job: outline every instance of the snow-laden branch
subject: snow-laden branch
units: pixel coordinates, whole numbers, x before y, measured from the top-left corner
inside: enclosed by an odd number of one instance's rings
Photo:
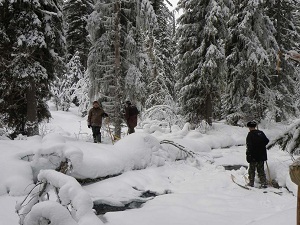
[[[288,54],[285,54],[285,60],[290,59],[292,59],[296,61],[300,62],[300,54],[297,52],[293,50],[291,50],[286,53]]]
[[[57,225],[100,225],[104,223],[96,216],[93,210],[93,202],[87,192],[83,190],[80,184],[74,178],[53,170],[42,170],[37,177],[41,184],[35,187],[27,201],[17,204],[16,209],[20,216],[20,225],[31,225],[40,224],[39,221],[48,221],[48,224]],[[44,197],[50,194],[49,193],[53,188],[57,194],[58,201],[61,204],[51,201]]]
[[[70,212],[64,207],[58,203],[57,202],[45,201],[47,202],[42,202],[33,206],[32,209],[27,216],[24,224],[33,225],[40,225],[43,220],[49,222],[47,221],[51,221],[51,224],[60,225],[77,225],[76,221],[70,216]]]
[[[164,123],[161,121],[165,121],[163,122],[168,123],[169,126],[171,126],[175,124],[180,126],[183,127],[183,119],[179,117],[177,113],[175,111],[174,107],[172,107],[168,105],[156,105],[144,111],[142,115],[142,120],[144,124],[146,124],[150,121],[154,121],[156,120],[161,122],[159,123]]]

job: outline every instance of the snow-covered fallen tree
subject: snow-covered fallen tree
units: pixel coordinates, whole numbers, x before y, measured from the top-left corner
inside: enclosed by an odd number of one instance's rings
[[[74,178],[53,170],[42,170],[38,176],[39,183],[22,202],[17,203],[16,207],[16,211],[19,215],[21,225],[38,225],[42,224],[61,225],[100,225],[104,223],[96,216],[93,210],[93,203],[89,195]],[[49,196],[52,192],[56,193],[56,199],[54,202]]]

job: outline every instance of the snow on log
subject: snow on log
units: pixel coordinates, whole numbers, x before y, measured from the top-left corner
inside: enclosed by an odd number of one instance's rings
[[[46,201],[40,203],[33,206],[31,210],[26,217],[24,223],[24,225],[40,225],[42,220],[49,221],[51,221],[51,224],[56,225],[78,225],[78,224],[71,216],[69,211],[64,207],[58,203],[56,202],[50,201]]]
[[[63,206],[71,205],[73,209],[70,214],[72,215],[79,225],[98,225],[103,224],[101,220],[96,216],[93,210],[93,202],[90,197],[88,193],[82,189],[81,185],[77,182],[75,178],[66,175],[52,170],[44,170],[39,173],[38,178],[40,181],[49,183],[54,187],[59,189],[58,196]]]

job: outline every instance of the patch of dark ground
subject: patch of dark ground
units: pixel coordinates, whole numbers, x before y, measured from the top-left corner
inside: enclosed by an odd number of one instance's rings
[[[167,190],[163,193],[162,194],[148,190],[146,191],[141,191],[141,194],[139,199],[135,199],[126,203],[118,205],[112,205],[108,203],[104,202],[100,200],[94,201],[94,205],[93,208],[96,212],[97,215],[103,215],[108,212],[112,212],[123,211],[130,209],[132,209],[141,208],[144,203],[155,198],[156,196],[172,193],[168,190]],[[135,189],[139,191],[137,188],[133,187]]]
[[[242,165],[224,165],[222,166],[226,169],[224,170],[238,170],[242,167],[245,167],[243,168],[248,169],[248,166]]]

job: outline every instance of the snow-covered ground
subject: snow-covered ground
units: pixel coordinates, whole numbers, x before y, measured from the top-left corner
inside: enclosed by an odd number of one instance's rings
[[[275,147],[268,152],[268,162],[271,178],[276,180],[283,188],[277,189],[268,188],[266,193],[261,189],[246,190],[233,183],[231,179],[232,173],[241,184],[245,184],[245,175],[247,175],[244,144],[248,129],[228,126],[222,123],[214,123],[213,128],[204,134],[194,130],[189,130],[188,125],[181,129],[172,126],[172,134],[168,129],[146,126],[137,130],[136,134],[126,135],[113,145],[104,125],[103,132],[103,144],[94,144],[91,140],[91,130],[86,127],[86,118],[79,117],[75,108],[71,108],[70,112],[51,111],[53,119],[49,123],[42,126],[42,137],[19,138],[19,140],[0,140],[0,225],[19,225],[19,217],[15,211],[16,206],[20,211],[20,205],[34,185],[32,181],[47,179],[53,186],[61,188],[59,194],[62,202],[71,201],[76,210],[75,220],[64,220],[65,214],[55,203],[56,198],[50,197],[49,201],[37,204],[33,211],[24,221],[28,224],[33,225],[32,220],[41,215],[58,221],[54,224],[70,224],[145,225],[217,225],[221,224],[240,225],[271,225],[296,224],[296,200],[297,186],[291,182],[289,175],[289,166],[292,162],[289,155]],[[81,187],[73,178],[58,175],[49,170],[56,167],[59,158],[69,158],[73,166],[71,175],[79,179],[105,177],[111,175],[118,175]],[[103,204],[122,207],[132,202],[145,202],[139,207],[129,206],[133,208],[122,211],[109,212],[94,218],[91,208],[92,201],[96,204]],[[271,140],[287,128],[282,125],[269,125],[259,126]],[[185,158],[186,154],[173,145],[159,143],[163,140],[171,140],[192,152],[192,156]],[[56,153],[52,158],[43,158],[46,154]],[[227,166],[237,166],[235,170],[226,170]],[[156,196],[141,196],[148,191]],[[53,190],[48,192],[53,195]]]

